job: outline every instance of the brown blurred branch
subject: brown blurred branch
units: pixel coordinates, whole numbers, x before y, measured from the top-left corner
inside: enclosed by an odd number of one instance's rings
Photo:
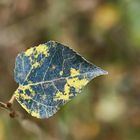
[[[8,105],[0,101],[0,108],[1,108],[5,109],[9,111],[9,108],[6,106]]]
[[[17,114],[13,108],[12,107],[12,106],[14,102],[15,98],[14,94],[13,94],[9,101],[6,103],[0,101],[0,108],[2,108],[8,111],[11,118],[13,118],[17,116]]]

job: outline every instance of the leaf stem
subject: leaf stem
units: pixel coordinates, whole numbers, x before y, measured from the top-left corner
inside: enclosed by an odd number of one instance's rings
[[[9,103],[13,104],[15,100],[15,95],[14,93],[8,102]]]

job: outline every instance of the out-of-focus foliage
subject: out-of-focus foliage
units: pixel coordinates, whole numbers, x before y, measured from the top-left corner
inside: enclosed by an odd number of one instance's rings
[[[140,60],[139,56],[140,52],[140,17],[140,0],[109,0],[105,1],[101,0],[44,0],[40,1],[34,0],[0,0],[0,82],[0,100],[7,101],[18,86],[13,79],[13,73],[15,57],[20,52],[25,50],[31,46],[43,43],[49,40],[56,40],[72,47],[88,60],[104,68],[109,72],[108,76],[98,78],[89,84],[80,96],[69,103],[59,112],[51,118],[42,121],[31,117],[15,102],[15,108],[16,108],[24,113],[26,119],[20,120],[10,120],[7,114],[7,112],[0,110],[0,140],[39,140],[43,139],[50,140],[101,140],[140,140],[140,93]]]
[[[123,0],[122,4],[123,5],[121,6],[126,8],[126,10],[124,14],[126,16],[127,22],[125,23],[127,27],[127,33],[129,34],[128,38],[129,37],[131,45],[135,45],[135,46],[139,47],[140,43],[140,17],[139,19],[140,15],[140,4],[139,0],[133,0],[135,1],[127,0]]]

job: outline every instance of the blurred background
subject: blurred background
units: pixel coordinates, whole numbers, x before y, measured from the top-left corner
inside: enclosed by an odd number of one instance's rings
[[[15,102],[14,107],[25,115],[25,119],[11,119],[6,111],[0,109],[0,140],[140,140],[140,56],[140,0],[55,0],[0,0],[0,101],[6,102],[14,92],[18,86],[14,80],[14,72],[13,74],[15,59],[18,53],[38,44],[47,42],[49,40],[54,40],[67,45],[74,49],[91,62],[108,71],[109,75],[99,77],[90,82],[84,89],[80,95],[67,104],[54,116],[48,119],[41,120],[34,118],[29,115]]]

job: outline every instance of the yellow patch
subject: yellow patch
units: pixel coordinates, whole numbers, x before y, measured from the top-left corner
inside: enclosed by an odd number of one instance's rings
[[[70,71],[70,75],[72,76],[76,76],[80,74],[80,71],[73,68],[71,68]]]
[[[69,94],[64,94],[61,92],[57,92],[55,98],[54,99],[55,101],[60,100],[64,100],[65,101],[69,100]]]
[[[49,50],[48,51],[48,46],[44,44],[42,44],[36,47],[37,55],[42,54],[44,54],[47,58],[49,54],[48,52]]]
[[[65,94],[71,93],[70,92],[70,86],[66,83],[64,87],[64,90]]]
[[[39,62],[35,62],[32,66],[34,68],[36,68],[40,66],[40,63]]]
[[[25,100],[30,100],[32,98],[26,94],[20,94],[20,98],[24,99]],[[17,96],[17,95],[16,94],[16,96]],[[18,94],[18,96],[19,96],[19,95]]]
[[[35,117],[40,118],[40,114],[37,112],[33,111],[32,110],[31,115]]]
[[[68,101],[70,96],[72,95],[70,92],[70,87],[66,82],[64,89],[64,94],[61,92],[57,92],[55,97],[54,100],[61,100]]]
[[[68,86],[69,84],[70,86],[75,88],[76,92],[77,92],[84,86],[88,83],[88,80],[86,79],[79,79],[76,77],[77,78],[67,79]]]
[[[25,53],[26,56],[31,56],[33,52],[33,48],[29,48],[31,49],[28,49]]]
[[[40,45],[33,48],[28,49],[25,53],[25,56],[28,56],[32,65],[33,69],[34,68],[40,67],[44,59],[49,56],[49,50],[47,45],[43,44]],[[46,56],[39,62],[37,62],[37,59],[40,54],[42,54]],[[34,59],[32,59],[32,54],[34,57]]]
[[[67,79],[67,82],[64,87],[64,93],[61,92],[57,92],[55,97],[54,98],[55,102],[57,100],[62,100],[66,101],[70,100],[70,97],[74,94],[70,93],[70,87],[74,87],[76,92],[79,92],[81,88],[87,84],[88,82],[88,80],[86,79],[81,79],[81,80],[77,78],[73,78],[71,79]]]
[[[28,85],[24,85],[26,86],[19,86],[19,87],[15,92],[15,96],[17,100],[26,111],[30,114],[35,117],[40,118],[40,114],[38,112],[32,111],[31,113],[31,110],[27,108],[27,107],[23,102],[22,104],[19,100],[19,97],[23,99],[24,100],[29,100],[33,98],[29,96],[28,96],[25,91],[26,90],[28,89],[31,93],[31,94],[35,94],[35,93],[32,88]],[[18,90],[19,90],[19,89],[23,91],[23,92],[21,95]]]
[[[30,93],[33,95],[35,95],[35,93],[34,90],[31,87],[30,85],[25,85],[25,86],[19,86],[19,88],[15,91],[15,96],[16,96],[16,98],[19,98],[19,93],[21,97],[23,97],[24,99],[26,98],[27,99],[28,98],[29,99],[29,96],[26,94],[26,90],[29,90]],[[21,95],[18,90],[22,90],[24,92]],[[24,97],[26,97],[24,98]],[[28,96],[28,97],[27,97]]]
[[[49,55],[48,50],[49,52],[48,47],[48,46],[44,44],[42,44],[38,46],[33,47],[35,48],[31,48],[27,50],[26,49],[25,55],[28,56],[32,56],[30,55],[34,54],[36,58],[37,58],[39,54],[43,54],[47,57]]]

